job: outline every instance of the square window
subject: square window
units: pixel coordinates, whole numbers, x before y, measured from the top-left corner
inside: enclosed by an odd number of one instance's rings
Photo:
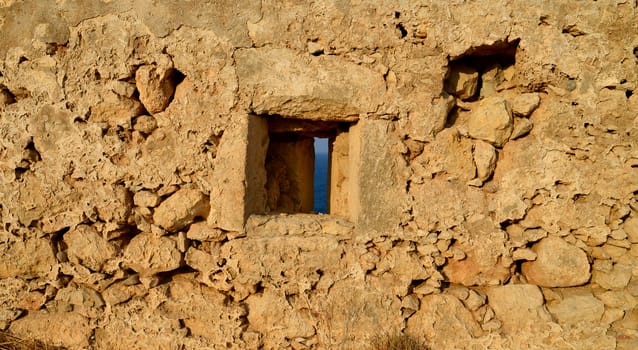
[[[263,213],[310,213],[315,212],[315,182],[324,180],[326,184],[326,195],[325,212],[334,215],[350,217],[350,212],[348,208],[351,176],[350,172],[353,167],[350,163],[350,130],[354,123],[349,122],[315,121],[274,117],[265,117],[268,123],[268,146],[265,159],[266,179],[266,203]],[[326,179],[319,178],[315,179],[315,172],[316,160],[320,157],[327,157],[328,162],[326,172],[316,176],[326,176]],[[315,138],[327,140],[328,146],[327,156],[315,154]]]

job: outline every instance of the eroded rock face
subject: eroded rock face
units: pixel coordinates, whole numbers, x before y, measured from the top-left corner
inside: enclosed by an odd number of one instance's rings
[[[70,1],[0,0],[0,329],[74,349],[196,349],[217,348],[368,349],[378,337],[410,335],[436,349],[615,349],[636,349],[638,296],[637,143],[638,133],[637,15],[633,1],[548,2],[448,1],[441,2],[351,1]],[[329,139],[329,214],[312,214],[314,137]]]
[[[491,287],[486,290],[489,305],[493,309],[496,316],[503,324],[503,328],[508,332],[516,332],[517,329],[521,329],[540,322],[547,322],[551,319],[543,307],[544,301],[543,296],[539,287],[531,284],[523,285],[511,285]]]
[[[575,324],[579,322],[587,322],[594,323],[600,320],[605,310],[603,303],[598,299],[586,288],[578,289],[565,289],[561,291],[561,299],[555,301],[548,304],[548,311],[562,324]]]
[[[174,270],[180,267],[182,262],[182,254],[179,250],[176,242],[168,237],[159,237],[152,233],[142,233],[134,237],[130,242],[124,252],[124,264],[128,267],[145,276],[150,276],[162,272]]]
[[[88,319],[76,313],[70,312],[56,313],[34,312],[12,323],[10,330],[12,333],[22,337],[39,340],[49,344],[66,347],[70,349],[80,349],[89,347],[89,339],[91,335],[91,330]]]
[[[452,296],[446,295],[430,295],[421,300],[421,309],[409,319],[407,326],[407,333],[411,334],[420,339],[425,339],[427,343],[434,347],[443,348],[461,346],[465,342],[474,337],[480,336],[482,333],[480,326],[474,319],[472,315],[463,305],[459,300]]]
[[[476,110],[472,111],[468,125],[468,131],[470,136],[477,139],[485,141],[497,147],[501,147],[509,140],[513,127],[513,122],[511,108],[507,100],[501,97],[490,97],[482,100],[479,104]]]
[[[51,244],[47,239],[31,239],[26,241],[19,241],[11,243],[4,243],[0,245],[0,252],[2,259],[0,265],[0,277],[4,278],[22,276],[28,278],[32,278],[45,275],[54,271],[57,263]]]
[[[536,260],[523,263],[522,268],[523,273],[527,278],[530,283],[545,287],[566,287],[582,285],[590,280],[590,267],[586,253],[579,248],[568,243],[557,237],[550,236],[537,243],[532,247],[533,251],[537,254]]]
[[[149,65],[144,65],[138,68],[135,74],[136,86],[139,92],[139,97],[146,110],[153,115],[166,109],[175,91],[173,64],[168,57],[163,56],[157,62]]]
[[[70,261],[74,263],[81,264],[89,268],[94,271],[100,271],[106,262],[115,256],[117,250],[93,228],[89,226],[81,225],[64,235],[64,241],[68,247],[67,251],[67,255]]]
[[[157,207],[153,215],[153,219],[154,223],[171,232],[179,230],[192,222],[197,217],[206,218],[210,209],[209,198],[198,190],[192,189],[181,189],[172,195]]]

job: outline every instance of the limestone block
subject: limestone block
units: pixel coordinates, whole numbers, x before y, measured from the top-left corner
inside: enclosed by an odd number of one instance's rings
[[[13,243],[0,243],[0,278],[18,277],[25,278],[36,278],[48,274],[54,270],[57,263],[51,243],[48,239],[30,239],[26,241],[20,241]]]
[[[154,117],[147,115],[141,115],[134,119],[133,124],[133,129],[140,132],[145,134],[149,134],[158,127],[157,121]]]
[[[522,267],[522,271],[530,283],[545,287],[568,287],[581,285],[589,281],[590,275],[590,267],[586,253],[579,248],[566,242],[562,239],[554,236],[549,236],[536,243],[532,248],[537,255],[537,260],[523,263]]]
[[[170,58],[162,56],[158,61],[152,64],[140,66],[135,73],[136,86],[139,92],[139,97],[142,103],[148,112],[152,114],[158,113],[166,109],[175,91],[175,86],[173,76],[173,65]]]
[[[254,113],[277,115],[289,117],[315,119],[356,120],[359,114],[375,112],[382,102],[385,91],[385,84],[382,74],[334,56],[307,57],[300,56],[290,49],[277,48],[242,49],[235,53],[240,90],[252,99],[250,105]]]
[[[348,278],[334,283],[327,294],[318,296],[312,303],[312,314],[317,316],[319,327],[330,324],[331,331],[324,335],[318,332],[320,339],[342,346],[346,349],[368,349],[372,336],[379,334],[397,334],[405,325],[401,310],[401,302],[399,298],[367,288],[357,279]],[[303,307],[303,299],[297,303],[299,309]]]
[[[552,319],[543,307],[544,301],[540,288],[534,285],[526,284],[512,285],[508,285],[491,287],[486,290],[489,306],[493,309],[497,319],[503,323],[503,329],[508,333],[514,333],[519,330],[524,329],[530,325]]]
[[[220,229],[211,227],[207,222],[203,221],[191,224],[188,231],[187,230],[186,236],[188,239],[202,241],[219,241],[223,240],[226,236],[225,232]]]
[[[136,206],[145,207],[156,207],[160,203],[161,199],[156,193],[149,191],[140,191],[136,193],[133,198],[133,201]]]
[[[593,282],[599,285],[603,288],[612,290],[625,288],[629,283],[632,276],[632,266],[621,263],[613,264],[611,271],[593,270],[592,281]]]
[[[603,303],[592,294],[590,288],[570,288],[561,290],[562,299],[549,303],[547,307],[549,311],[560,324],[573,325],[583,321],[590,322],[595,322],[600,320],[605,310]]]
[[[517,116],[524,117],[528,117],[540,104],[540,97],[538,93],[523,93],[513,98],[511,102],[512,110],[513,114]]]
[[[521,260],[532,261],[536,259],[537,255],[533,250],[525,248],[520,248],[518,249],[517,249],[513,252],[512,257],[515,261]]]
[[[405,185],[407,181],[407,173],[404,162],[394,154],[393,150],[397,148],[400,141],[393,123],[385,120],[362,120],[357,124],[360,134],[360,147],[349,156],[359,159],[359,167],[355,171],[356,177],[354,184],[358,187],[355,191],[359,198],[359,207],[355,209],[351,207],[350,212],[358,214],[355,220],[358,228],[363,231],[390,232],[399,226],[401,210],[406,200]],[[356,197],[350,199],[356,203]]]
[[[138,100],[124,96],[119,95],[113,92],[106,92],[102,98],[103,100],[91,108],[90,121],[98,123],[106,123],[110,126],[114,126],[125,125],[130,122],[131,118],[144,114],[144,107]]]
[[[17,320],[12,323],[10,328],[10,332],[19,337],[26,339],[33,339],[41,341],[47,344],[66,347],[70,349],[84,349],[89,348],[89,342],[92,332],[88,319],[76,313],[70,312],[60,312],[50,313],[43,311],[36,311],[28,314],[24,317]]]
[[[57,311],[72,310],[87,318],[98,318],[103,311],[104,302],[100,293],[90,288],[82,286],[69,286],[59,290],[55,297],[55,303]]]
[[[491,145],[485,142],[477,141],[474,146],[473,156],[475,165],[477,170],[477,175],[478,179],[484,182],[491,177],[493,173],[496,166],[497,156],[495,148]]]
[[[461,181],[468,181],[475,177],[475,165],[473,164],[472,155],[473,142],[467,138],[461,137],[455,128],[447,128],[438,133],[433,141],[425,145],[421,154],[412,162],[424,166],[424,171],[418,174],[419,178],[421,176],[429,178],[434,174],[438,174],[443,173],[451,178],[457,178]]]
[[[631,216],[625,220],[623,227],[626,234],[630,243],[638,243],[638,217],[636,216]]]
[[[217,158],[224,160],[216,164],[213,172],[214,186],[211,192],[210,213],[207,220],[210,225],[229,231],[243,231],[245,222],[249,215],[255,213],[264,213],[266,205],[266,172],[264,167],[269,140],[268,133],[268,124],[265,118],[252,115],[241,114],[234,116],[232,125],[225,130],[218,147]]]
[[[247,22],[258,23],[261,18],[260,4],[246,0],[230,2],[210,2],[201,3],[196,6],[190,3],[178,2],[156,2],[152,0],[140,0],[133,3],[132,7],[137,15],[156,37],[165,37],[186,23],[192,28],[201,28],[214,33],[216,37],[222,38],[237,47],[247,47],[252,43],[248,35]]]
[[[124,253],[124,265],[134,270],[144,276],[150,276],[161,272],[170,271],[179,268],[182,262],[182,256],[175,241],[167,237],[158,237],[151,233],[141,233],[134,237],[127,246]]]
[[[511,110],[507,101],[501,97],[488,97],[481,101],[476,109],[472,111],[468,124],[468,132],[470,136],[476,139],[487,141],[496,147],[501,147],[509,140],[513,127],[513,122]]]
[[[601,293],[600,290],[596,290],[596,297],[604,304],[606,308],[626,310],[630,310],[636,308],[638,305],[638,299],[634,297],[625,290],[615,290],[605,291]]]
[[[91,226],[81,225],[63,235],[63,239],[68,248],[67,255],[70,262],[83,265],[94,271],[100,271],[105,263],[110,259],[114,257],[116,253],[116,249]]]
[[[516,117],[518,118],[514,118],[514,124],[512,133],[510,139],[513,140],[517,139],[528,134],[532,129],[533,128],[533,124],[529,119],[525,118],[520,118]]]
[[[468,236],[473,237],[466,242],[456,242],[451,248],[458,248],[467,254],[463,260],[448,259],[446,264],[443,268],[443,272],[449,282],[468,286],[494,284],[503,283],[509,279],[510,275],[510,263],[506,262],[503,256],[507,251],[504,246],[505,240],[505,233],[499,230],[494,224],[489,217],[484,217],[468,224]]]
[[[445,91],[463,100],[466,100],[473,97],[477,92],[479,77],[478,71],[474,68],[461,64],[459,64],[454,66],[450,67],[450,72],[445,84]]]
[[[140,296],[145,294],[145,289],[142,284],[129,285],[125,282],[120,282],[112,285],[102,292],[102,297],[105,303],[112,306],[125,302],[136,296]]]
[[[143,348],[164,349],[177,349],[181,343],[177,338],[184,337],[186,332],[179,320],[168,318],[165,312],[161,308],[161,304],[168,300],[166,288],[157,288],[146,293],[145,298],[134,298],[125,303],[112,306],[109,313],[105,313],[108,322],[95,329],[94,337],[98,349],[139,349]]]
[[[192,247],[188,249],[185,258],[185,263],[192,268],[203,273],[210,273],[219,270],[218,257],[210,254],[204,251]]]
[[[467,286],[483,285],[504,282],[509,278],[510,274],[509,268],[498,263],[496,259],[486,259],[484,254],[489,248],[484,246],[479,248],[482,251],[478,253],[474,251],[477,247],[469,247],[459,244],[454,246],[466,252],[465,258],[461,260],[448,259],[448,263],[444,266],[443,271],[447,278],[452,283],[458,283]]]
[[[272,235],[268,237],[249,237],[239,240],[231,240],[222,246],[221,258],[225,259],[228,266],[241,266],[241,274],[234,276],[239,282],[252,285],[256,284],[265,279],[278,286],[281,290],[291,294],[297,294],[309,289],[311,285],[317,282],[321,276],[316,271],[329,271],[335,262],[339,260],[344,251],[340,246],[338,238],[328,235],[304,235],[300,234],[291,235]]]
[[[432,294],[424,297],[421,301],[421,308],[407,321],[406,333],[420,339],[425,338],[426,342],[433,348],[440,349],[462,348],[464,343],[473,338],[481,336],[483,332],[480,326],[475,320],[469,310],[467,310],[459,300],[453,296],[442,294]]]
[[[207,218],[210,208],[209,198],[198,190],[194,189],[181,189],[169,197],[156,208],[153,217],[154,223],[171,232],[177,231],[191,223],[196,217]]]

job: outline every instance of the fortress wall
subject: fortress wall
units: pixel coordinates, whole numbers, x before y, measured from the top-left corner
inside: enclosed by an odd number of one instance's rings
[[[636,1],[501,2],[289,1],[75,1],[0,0],[0,330],[72,349],[368,348],[380,338],[405,335],[436,349],[632,349],[638,347],[638,95],[638,24]],[[310,137],[328,137],[331,143],[330,215],[308,213]]]

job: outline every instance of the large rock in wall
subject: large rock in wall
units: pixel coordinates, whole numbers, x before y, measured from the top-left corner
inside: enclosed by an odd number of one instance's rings
[[[638,347],[636,328],[638,304],[638,117],[638,20],[634,1],[558,2],[467,2],[321,1],[317,2],[245,1],[66,1],[0,0],[0,222],[0,331],[69,348],[368,348],[387,339],[401,339],[433,348],[481,348],[632,349]],[[270,141],[292,142],[325,136],[333,146],[333,214],[281,213],[267,205],[295,186],[312,185],[293,173],[268,182],[274,170],[266,164]],[[308,147],[295,160],[315,159]]]

